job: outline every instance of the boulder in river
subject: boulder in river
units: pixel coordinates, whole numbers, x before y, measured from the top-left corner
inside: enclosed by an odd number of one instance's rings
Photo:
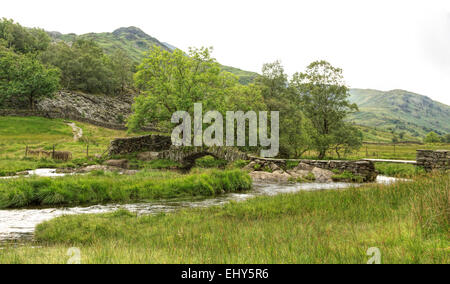
[[[315,167],[316,168],[313,168],[311,172],[313,173],[317,182],[325,183],[326,182],[333,182],[333,181],[332,177],[336,174],[331,171]]]
[[[288,180],[292,177],[287,173],[286,172],[279,170],[281,171],[277,171],[270,173],[271,172],[259,171],[254,171],[250,173],[250,177],[251,176],[253,180],[267,182],[288,182]]]

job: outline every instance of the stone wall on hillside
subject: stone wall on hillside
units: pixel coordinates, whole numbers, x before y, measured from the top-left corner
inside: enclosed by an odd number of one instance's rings
[[[437,151],[429,150],[417,150],[417,166],[421,166],[425,168],[425,170],[429,171],[436,170],[448,170],[450,167],[450,150],[435,150]]]
[[[165,150],[169,150],[172,144],[171,138],[170,136],[156,135],[148,135],[144,136],[135,137],[127,138],[119,138],[112,141],[110,145],[109,152],[110,155],[125,154],[148,151],[156,152],[160,152]]]

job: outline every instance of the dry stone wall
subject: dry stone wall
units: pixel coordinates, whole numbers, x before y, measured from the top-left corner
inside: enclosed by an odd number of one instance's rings
[[[109,153],[110,155],[125,154],[140,152],[149,151],[155,152],[159,152],[170,149],[172,144],[170,136],[156,135],[146,135],[148,136],[143,136],[127,138],[122,138],[116,139],[112,141],[110,146]]]
[[[301,163],[299,162],[315,167],[332,171],[337,170],[342,173],[346,171],[359,176],[363,177],[365,182],[370,182],[375,181],[378,174],[376,170],[373,162],[367,161],[355,161],[333,160],[329,161],[321,160],[290,160]],[[266,159],[255,157],[251,157],[253,161],[260,163],[265,163],[270,162],[274,163],[283,168],[286,168],[286,164],[287,160],[279,159]]]
[[[450,150],[435,150],[437,151],[429,150],[417,150],[417,166],[421,166],[425,168],[425,170],[429,171],[436,170],[448,170],[450,163]]]

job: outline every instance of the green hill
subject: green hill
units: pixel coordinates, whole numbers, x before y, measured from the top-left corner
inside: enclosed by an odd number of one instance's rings
[[[443,134],[450,133],[450,107],[446,105],[432,100],[428,97],[402,90],[394,90],[386,92],[366,89],[350,89],[350,100],[358,105],[360,111],[352,115],[350,119],[356,124],[372,127],[397,133],[405,132],[405,135],[420,138],[430,131],[434,131],[439,134]]]
[[[161,42],[157,39],[147,34],[137,27],[122,27],[110,33],[90,33],[81,35],[71,34],[62,34],[58,32],[48,32],[48,33],[54,41],[64,41],[68,43],[74,42],[77,39],[84,39],[93,40],[102,47],[107,54],[111,54],[114,50],[119,49],[126,51],[129,56],[137,63],[140,62],[143,57],[143,53],[147,51],[153,46],[157,46],[169,51],[176,49],[176,47],[166,42]],[[253,81],[253,80],[257,75],[257,73],[242,70],[234,67],[222,66],[224,71],[225,70],[232,73],[239,77],[240,82],[243,84],[247,84]]]

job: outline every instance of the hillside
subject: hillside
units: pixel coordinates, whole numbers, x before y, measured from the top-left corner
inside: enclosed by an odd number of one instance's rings
[[[443,134],[450,133],[450,107],[446,105],[432,100],[428,97],[402,90],[395,90],[386,92],[366,89],[350,89],[350,101],[359,105],[359,112],[352,115],[350,120],[357,124],[372,127],[383,130],[394,131],[398,133],[404,132],[408,135],[419,138],[424,136],[427,132],[434,131],[439,134]]]
[[[64,41],[69,43],[73,42],[77,39],[84,39],[93,40],[101,46],[107,54],[111,54],[114,50],[119,49],[126,51],[130,58],[137,63],[139,63],[143,57],[143,53],[149,50],[151,47],[156,46],[169,51],[176,49],[176,47],[166,42],[161,42],[157,39],[147,34],[137,27],[122,27],[110,33],[107,32],[103,33],[90,33],[81,35],[71,34],[62,34],[58,32],[48,32],[48,33],[54,41]],[[234,67],[222,66],[224,70],[232,73],[239,77],[239,81],[243,84],[247,84],[253,81],[257,74],[253,72],[245,71]]]
[[[120,28],[111,33],[90,33],[81,35],[71,34],[62,34],[58,32],[47,32],[55,41],[61,40],[69,43],[73,42],[77,39],[83,39],[92,40],[99,44],[103,48],[106,53],[111,54],[116,49],[121,49],[127,52],[127,53],[135,62],[139,62],[143,58],[142,53],[149,50],[152,46],[157,46],[169,51],[171,50],[170,48],[156,39],[148,35],[138,28],[134,27],[130,27],[126,28]]]

